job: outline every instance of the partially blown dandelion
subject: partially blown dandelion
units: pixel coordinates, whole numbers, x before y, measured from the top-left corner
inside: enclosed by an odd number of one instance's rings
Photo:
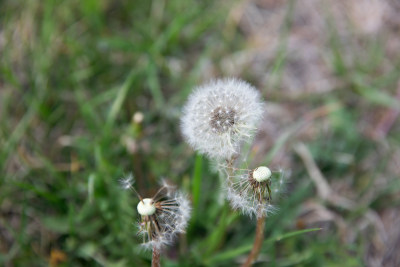
[[[121,179],[121,184],[124,189],[130,189],[134,190],[140,199],[140,201],[137,206],[137,211],[141,216],[141,220],[139,223],[139,232],[143,237],[143,242],[142,247],[159,251],[166,245],[170,245],[174,240],[177,234],[184,233],[190,216],[191,206],[190,208],[189,200],[181,193],[175,192],[174,187],[162,180],[162,186],[152,198],[143,198],[137,193],[133,187],[134,180],[131,174],[128,178]]]
[[[251,85],[241,80],[235,79],[224,79],[217,80],[196,88],[189,98],[183,110],[183,115],[181,119],[181,126],[182,132],[186,140],[193,148],[201,153],[206,154],[214,158],[228,159],[239,152],[240,142],[250,140],[263,114],[264,106],[261,100],[259,92]]]
[[[237,169],[229,165],[225,166],[228,176],[226,188],[227,192],[227,197],[234,209],[238,209],[243,213],[252,217],[254,214],[257,218],[257,223],[254,243],[252,249],[242,267],[247,267],[251,266],[252,262],[257,259],[263,242],[264,236],[265,221],[268,214],[276,210],[271,203],[272,200],[279,191],[283,183],[283,171],[278,171],[279,177],[273,177],[275,176],[267,166],[261,166],[252,170],[246,169]]]
[[[239,209],[242,213],[251,217],[254,215],[258,218],[264,217],[277,210],[271,203],[273,196],[279,192],[283,183],[283,171],[278,172],[279,176],[272,180],[272,171],[267,167],[261,166],[253,170],[243,169],[233,169],[232,172],[235,175],[228,177],[227,186],[226,184],[227,198],[234,209]]]

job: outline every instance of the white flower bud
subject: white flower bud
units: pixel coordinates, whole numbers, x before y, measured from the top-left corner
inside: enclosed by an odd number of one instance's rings
[[[156,210],[156,208],[154,204],[154,201],[150,198],[146,198],[139,202],[139,203],[137,206],[138,213],[143,216],[149,216],[154,214]]]
[[[253,174],[253,178],[258,182],[263,182],[267,180],[271,177],[271,170],[267,167],[263,166],[257,167],[259,168],[254,169]]]

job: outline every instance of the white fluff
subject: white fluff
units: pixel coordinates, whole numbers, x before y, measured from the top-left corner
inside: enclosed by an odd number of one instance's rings
[[[128,174],[127,176],[119,179],[120,184],[123,189],[126,190],[131,189],[135,181],[133,175],[134,174]]]
[[[206,154],[213,158],[228,159],[234,154],[239,152],[240,142],[250,140],[262,116],[264,109],[264,105],[261,99],[260,93],[252,86],[246,82],[238,79],[231,78],[212,81],[202,86],[196,88],[189,98],[183,110],[183,115],[181,119],[181,128],[183,135],[188,143],[196,150],[202,154]]]

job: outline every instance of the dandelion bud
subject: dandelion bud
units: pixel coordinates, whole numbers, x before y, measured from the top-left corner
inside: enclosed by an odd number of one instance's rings
[[[238,152],[241,142],[250,140],[262,116],[264,108],[259,92],[251,85],[243,81],[236,79],[224,79],[217,80],[196,88],[189,98],[183,110],[183,115],[181,119],[181,128],[183,135],[188,143],[196,150],[213,158],[229,159],[233,155]]]

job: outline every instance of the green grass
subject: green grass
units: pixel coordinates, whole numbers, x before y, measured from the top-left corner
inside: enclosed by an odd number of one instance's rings
[[[182,140],[179,128],[180,109],[193,87],[207,78],[208,64],[213,64],[216,77],[227,75],[218,62],[231,53],[247,49],[246,34],[227,22],[228,13],[236,2],[222,4],[215,1],[112,1],[108,0],[66,1],[45,0],[41,1],[4,0],[0,4],[0,44],[0,266],[48,266],[51,251],[60,250],[67,256],[60,266],[145,266],[150,264],[150,253],[140,250],[140,238],[136,237],[137,200],[134,195],[119,188],[118,179],[128,172],[135,173],[137,189],[143,196],[155,192],[160,177],[168,177],[191,197],[194,209],[187,234],[168,250],[163,258],[163,266],[235,266],[250,250],[256,223],[233,211],[220,198],[220,182],[209,161],[191,150]],[[370,139],[361,128],[372,121],[368,115],[399,107],[399,101],[394,98],[399,69],[394,67],[384,72],[382,66],[388,60],[399,67],[400,58],[386,58],[382,40],[368,39],[366,43],[368,53],[361,53],[350,66],[344,59],[344,46],[328,13],[326,32],[330,41],[326,48],[326,57],[338,81],[338,88],[323,94],[308,94],[292,99],[279,91],[287,62],[287,41],[293,22],[291,18],[297,2],[292,0],[286,9],[287,15],[281,31],[279,52],[271,63],[270,88],[259,88],[275,103],[309,111],[322,107],[335,107],[325,115],[309,121],[306,117],[297,116],[298,120],[284,125],[268,152],[258,157],[264,164],[274,162],[282,151],[291,159],[290,176],[287,192],[279,202],[279,211],[266,220],[266,238],[261,257],[273,266],[363,266],[369,237],[356,232],[355,243],[349,244],[340,238],[336,224],[316,225],[303,229],[300,225],[299,212],[306,201],[313,201],[339,214],[349,226],[362,219],[369,208],[379,212],[399,205],[398,193],[400,185],[388,168],[400,144],[399,124],[395,124],[385,139],[378,142]],[[305,142],[318,166],[330,183],[345,181],[356,200],[362,199],[359,209],[348,211],[342,210],[320,200],[301,159],[293,152],[292,145],[299,141]],[[314,132],[313,138],[302,137],[298,132],[311,127]],[[241,77],[259,85],[256,74],[246,73]],[[145,116],[140,124],[131,118],[138,111]],[[376,188],[376,179],[385,177],[384,186]],[[341,161],[343,155],[352,160]],[[329,131],[322,126],[329,123]],[[372,192],[373,198],[364,197]]]

